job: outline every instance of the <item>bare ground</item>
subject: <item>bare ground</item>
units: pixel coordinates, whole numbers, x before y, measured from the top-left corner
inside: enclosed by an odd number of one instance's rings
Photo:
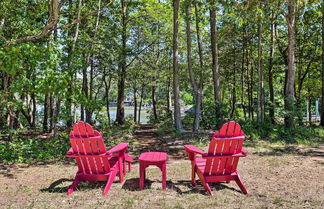
[[[134,208],[272,208],[324,208],[324,145],[312,148],[306,148],[294,146],[284,147],[278,147],[274,149],[261,149],[248,146],[249,156],[240,160],[238,170],[245,184],[249,191],[249,195],[242,194],[235,183],[216,183],[211,185],[215,196],[208,196],[198,181],[196,188],[191,186],[190,162],[186,158],[182,139],[168,142],[159,140],[154,129],[145,125],[134,137],[140,144],[138,148],[130,149],[130,153],[134,156],[135,160],[132,171],[126,175],[126,179],[123,183],[119,183],[117,178],[107,196],[102,196],[104,182],[88,183],[81,183],[76,192],[71,195],[66,195],[67,188],[71,184],[77,169],[73,162],[69,163],[58,162],[54,163],[48,163],[0,165],[0,208]],[[138,154],[146,151],[163,151],[168,152],[169,156],[167,167],[167,187],[165,191],[161,190],[161,174],[159,169],[154,167],[148,167],[147,172],[146,190],[138,191],[138,165],[137,160]]]

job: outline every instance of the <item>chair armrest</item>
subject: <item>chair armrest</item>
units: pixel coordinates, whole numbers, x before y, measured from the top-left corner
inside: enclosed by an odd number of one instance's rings
[[[129,162],[133,162],[133,159],[130,155],[126,154],[125,155],[125,160]]]
[[[242,147],[242,151],[241,149],[242,154],[246,156],[248,153],[246,149]]]
[[[119,144],[107,151],[107,154],[115,153],[116,152],[125,151],[128,147],[129,143],[121,143]]]
[[[204,156],[205,155],[207,155],[207,153],[206,153],[200,149],[192,145],[184,145],[185,148],[188,153],[190,152],[191,153],[200,154]]]
[[[214,133],[212,138],[215,137],[217,138],[219,135],[219,131],[215,131],[215,133]]]
[[[72,155],[74,153],[72,148],[70,148],[66,153],[66,155]]]

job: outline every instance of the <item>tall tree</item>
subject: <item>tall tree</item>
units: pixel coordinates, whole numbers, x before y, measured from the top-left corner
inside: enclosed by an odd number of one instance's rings
[[[117,112],[116,119],[117,123],[121,125],[125,123],[124,103],[125,97],[125,89],[126,69],[126,58],[127,54],[126,50],[127,36],[127,24],[128,20],[127,9],[127,4],[126,0],[121,0],[122,18],[121,17],[122,33],[122,44],[120,58],[119,66],[118,83],[118,91],[117,108]]]
[[[296,67],[295,64],[295,29],[296,7],[295,3],[296,4],[295,0],[288,0],[288,15],[287,19],[288,27],[288,70],[286,76],[287,83],[285,89],[285,98],[284,100],[285,104],[285,108],[287,112],[285,116],[285,126],[288,128],[294,128],[294,118],[293,114],[294,108],[294,102],[295,98],[294,89],[294,83]]]
[[[258,75],[259,79],[258,84],[258,112],[257,117],[259,121],[264,121],[264,75],[263,71],[262,54],[262,29],[263,31],[262,24],[262,14],[259,14],[258,23]]]
[[[216,0],[210,0],[210,10],[209,8],[210,18],[211,41],[212,61],[212,70],[213,76],[214,94],[214,98],[215,102],[219,103],[221,102],[220,89],[220,73],[218,61],[218,56],[217,37],[217,29],[216,10]]]
[[[273,77],[273,61],[275,46],[274,38],[275,34],[275,22],[274,24],[275,19],[274,15],[274,11],[271,11],[272,15],[271,16],[271,37],[270,42],[269,61],[268,79],[269,83],[269,95],[270,99],[269,112],[269,116],[273,125],[275,123],[274,116],[275,118],[274,104],[275,106],[274,96]]]
[[[174,120],[175,126],[177,130],[182,130],[182,125],[180,117],[180,103],[179,90],[179,86],[178,57],[178,53],[179,29],[179,21],[178,17],[180,0],[174,0],[173,3],[173,78],[174,108]]]
[[[324,126],[324,0],[322,0],[321,10],[322,12],[322,58],[321,56],[322,60],[322,75],[321,73],[322,77],[322,92],[321,109],[321,118],[320,125],[323,126]]]
[[[195,113],[193,127],[193,132],[198,132],[201,108],[201,101],[202,99],[201,90],[200,86],[198,86],[192,67],[192,63],[191,38],[191,26],[190,21],[191,17],[190,13],[192,0],[187,0],[186,5],[186,24],[187,44],[187,61],[189,73],[190,80],[194,91]]]

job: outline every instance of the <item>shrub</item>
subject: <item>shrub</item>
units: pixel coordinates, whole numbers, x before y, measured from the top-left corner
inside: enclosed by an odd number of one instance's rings
[[[217,128],[218,129],[224,123],[224,119],[227,115],[225,114],[230,111],[225,110],[227,109],[227,106],[224,104],[220,103],[214,104],[216,103],[212,100],[207,100],[203,105],[202,113],[202,117],[201,126],[205,129]]]
[[[5,144],[0,144],[0,151],[1,161],[5,163],[11,162],[28,163],[36,161],[42,161],[51,160],[59,158],[61,159],[65,157],[65,153],[67,152],[70,147],[70,144],[68,136],[64,137],[60,137],[48,139],[41,139],[37,138],[25,139],[15,136],[8,142],[3,143]]]

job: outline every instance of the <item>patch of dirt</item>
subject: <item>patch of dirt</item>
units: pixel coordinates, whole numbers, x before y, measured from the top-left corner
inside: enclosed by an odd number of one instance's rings
[[[184,149],[183,145],[187,143],[183,140],[171,140],[165,141],[158,136],[154,127],[154,126],[148,124],[146,125],[141,125],[140,129],[136,131],[136,132],[134,136],[134,140],[138,142],[140,146],[136,146],[133,150],[132,148],[131,153],[134,157],[136,161],[141,153],[146,152],[167,152],[168,154],[168,159],[173,160],[180,159],[184,159],[187,155]]]
[[[163,191],[161,187],[161,172],[158,168],[152,167],[147,168],[147,179],[144,190],[139,191],[139,184],[138,163],[134,163],[132,171],[127,174],[124,182],[119,184],[117,176],[107,196],[101,196],[106,182],[81,183],[73,195],[66,195],[67,188],[72,182],[77,169],[74,163],[60,163],[46,164],[48,163],[0,165],[0,208],[115,208],[229,208],[324,208],[324,166],[324,146],[309,148],[295,147],[295,150],[287,152],[281,151],[266,150],[262,151],[247,146],[249,153],[247,157],[240,159],[238,171],[249,192],[248,196],[242,194],[235,182],[211,184],[214,196],[208,196],[198,180],[196,187],[191,186],[191,166],[183,148],[183,142],[175,140],[165,143],[160,140],[151,126],[144,126],[134,135],[141,145],[132,150],[131,154],[137,158],[141,152],[152,151],[163,151],[168,153],[169,157],[167,164],[167,189]]]

